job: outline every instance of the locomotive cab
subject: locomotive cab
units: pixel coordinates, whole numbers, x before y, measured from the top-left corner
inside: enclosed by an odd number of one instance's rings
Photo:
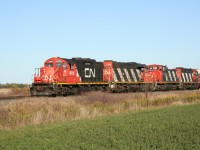
[[[154,64],[150,65],[148,65],[148,67],[143,69],[143,74],[142,72],[143,77],[143,81],[146,82],[159,82],[163,80],[163,71],[166,70],[166,66]]]
[[[63,65],[61,65],[62,61],[60,60],[57,59],[59,58],[52,58],[48,59],[46,62],[45,60],[44,66],[38,69],[37,68],[34,76],[34,83],[50,83],[54,82],[54,75],[56,71],[57,70],[59,70],[57,69]]]
[[[45,61],[44,66],[38,69],[36,69],[34,77],[34,83],[55,83],[62,82],[69,83],[80,82],[80,79],[77,74],[76,64],[73,64],[69,63],[65,60],[61,58],[57,57],[53,57]]]

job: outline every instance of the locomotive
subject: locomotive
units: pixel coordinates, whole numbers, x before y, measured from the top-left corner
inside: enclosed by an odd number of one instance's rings
[[[174,90],[199,89],[200,85],[199,82],[198,73],[196,69],[191,69],[178,67],[174,69],[168,69],[167,66],[155,64],[150,65],[142,64],[134,62],[119,62],[110,60],[106,60],[99,62],[94,59],[77,57],[78,58],[71,58],[71,59],[56,57],[52,57],[45,61],[43,67],[35,69],[34,80],[30,89],[31,95],[34,96],[54,96],[61,95],[65,96],[80,93],[86,91],[94,91],[98,90],[118,93],[123,92],[129,92],[152,91],[157,91]]]

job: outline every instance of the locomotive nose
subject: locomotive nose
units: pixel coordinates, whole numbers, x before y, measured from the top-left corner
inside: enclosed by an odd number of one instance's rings
[[[40,69],[41,73],[41,77],[43,82],[46,83],[48,82],[49,83],[53,82],[52,81],[52,77],[54,73],[54,68],[52,67],[43,67]]]

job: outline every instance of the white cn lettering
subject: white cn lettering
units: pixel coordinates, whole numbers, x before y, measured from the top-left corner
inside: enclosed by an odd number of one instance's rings
[[[48,77],[46,74],[44,77],[43,75],[43,80],[52,80],[52,76]]]
[[[95,69],[93,70],[90,68],[85,68],[85,78],[91,78],[91,77],[95,78]]]
[[[108,71],[109,70],[105,70],[104,73],[106,75],[110,75],[110,70]]]

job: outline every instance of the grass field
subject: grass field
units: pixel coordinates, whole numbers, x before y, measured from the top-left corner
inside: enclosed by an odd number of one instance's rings
[[[29,125],[47,124],[48,123],[63,122],[77,120],[90,119],[102,116],[113,115],[127,112],[138,111],[154,108],[163,107],[167,107],[176,105],[200,104],[200,90],[195,91],[184,91],[162,92],[158,92],[148,93],[147,97],[144,93],[132,93],[114,94],[98,92],[86,93],[80,96],[62,97],[51,98],[47,97],[35,98],[26,98],[18,100],[6,101],[0,101],[0,128],[6,129],[10,129],[17,128]]]
[[[30,95],[29,87],[25,87],[23,88],[0,88],[0,97],[12,96],[19,95]]]
[[[0,96],[4,95],[8,95],[8,94],[12,93],[12,89],[7,89],[3,88],[5,89],[0,89]]]
[[[22,128],[7,130],[0,130],[0,149],[72,149],[84,149],[86,150],[93,149],[162,149],[200,149],[200,107],[199,103],[194,105],[182,106],[175,106],[167,108],[152,109],[143,111],[124,113],[111,116],[98,117],[94,119],[89,119],[44,125],[28,126]]]

